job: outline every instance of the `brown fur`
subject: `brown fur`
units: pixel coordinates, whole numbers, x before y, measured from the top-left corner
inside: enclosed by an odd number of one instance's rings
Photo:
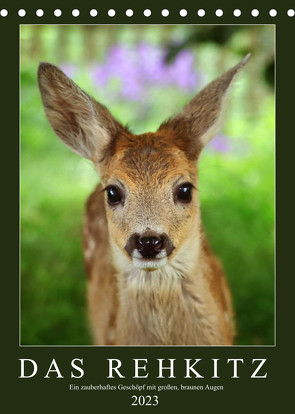
[[[39,85],[47,117],[56,133],[72,150],[93,161],[100,175],[102,184],[97,187],[87,202],[84,225],[84,242],[83,247],[86,271],[88,275],[88,301],[91,326],[96,344],[155,345],[229,345],[233,343],[234,325],[230,294],[221,264],[212,252],[202,227],[197,189],[198,183],[197,160],[203,147],[218,132],[226,95],[235,75],[246,62],[246,58],[240,63],[203,89],[180,113],[160,126],[157,132],[135,135],[118,123],[106,108],[87,95],[53,65],[41,64],[39,70]],[[144,267],[144,259],[135,248],[135,256],[125,248],[133,234],[166,234],[172,247],[166,255],[163,249],[161,258]],[[119,187],[124,196],[118,205],[109,205],[105,188],[111,185]],[[193,185],[192,200],[187,203],[180,202],[176,196],[179,186],[188,182]]]

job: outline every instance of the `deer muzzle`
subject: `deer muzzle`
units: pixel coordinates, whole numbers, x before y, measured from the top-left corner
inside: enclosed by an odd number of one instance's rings
[[[130,236],[126,244],[125,249],[132,260],[134,266],[141,269],[150,270],[154,270],[159,268],[163,266],[167,263],[169,255],[171,254],[174,248],[173,244],[170,238],[164,233],[160,234],[151,231],[147,231],[141,234],[135,233]]]

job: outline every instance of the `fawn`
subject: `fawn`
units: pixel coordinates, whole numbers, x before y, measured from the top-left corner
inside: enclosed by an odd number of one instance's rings
[[[83,238],[84,261],[88,278],[88,299],[89,315],[95,343],[105,345],[232,345],[234,335],[234,322],[230,292],[220,262],[213,254],[202,226],[198,193],[198,172],[197,161],[203,148],[220,129],[227,95],[234,78],[248,60],[248,54],[242,61],[205,87],[175,116],[163,123],[155,133],[151,132],[135,135],[117,121],[106,108],[83,91],[57,67],[48,63],[41,63],[38,72],[39,86],[46,115],[55,133],[70,149],[93,162],[100,177],[100,182],[87,201],[84,223]]]

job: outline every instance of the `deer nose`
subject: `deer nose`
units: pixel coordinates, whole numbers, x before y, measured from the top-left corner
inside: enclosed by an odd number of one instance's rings
[[[134,233],[130,236],[124,248],[131,257],[136,249],[143,259],[149,258],[148,259],[156,258],[157,254],[161,252],[165,251],[167,256],[170,255],[174,248],[173,244],[169,237],[164,233],[160,234],[151,231],[147,231],[141,234]]]
[[[144,258],[153,258],[155,257],[157,253],[159,253],[164,243],[163,242],[163,238],[161,238],[157,236],[142,236],[138,238],[137,243],[137,248],[138,250]]]

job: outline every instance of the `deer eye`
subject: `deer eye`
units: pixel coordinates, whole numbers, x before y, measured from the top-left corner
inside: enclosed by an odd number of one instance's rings
[[[175,196],[175,201],[177,201],[183,203],[187,203],[191,202],[192,198],[192,191],[193,185],[189,183],[184,183],[176,189]]]
[[[105,189],[107,193],[107,198],[108,204],[113,206],[116,205],[120,204],[123,200],[123,196],[120,189],[118,187],[114,186],[109,186]]]

